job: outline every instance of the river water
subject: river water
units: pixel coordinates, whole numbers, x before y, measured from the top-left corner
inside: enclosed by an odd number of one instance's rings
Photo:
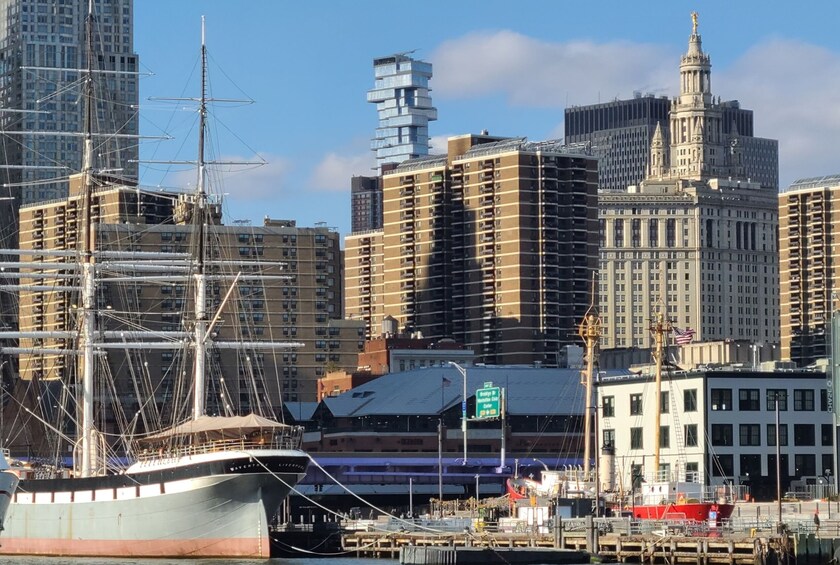
[[[346,557],[311,559],[272,559],[268,560],[228,559],[109,559],[98,558],[35,557],[3,557],[1,562],[5,565],[253,565],[257,564],[264,565],[393,565],[398,561],[387,559],[363,559],[352,557]]]

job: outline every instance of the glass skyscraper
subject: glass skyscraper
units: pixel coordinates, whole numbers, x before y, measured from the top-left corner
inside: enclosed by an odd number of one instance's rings
[[[85,106],[82,102],[81,70],[87,67],[85,23],[89,0],[0,0],[0,104],[8,110],[0,114],[0,129],[5,132],[59,132],[55,134],[3,134],[0,162],[8,167],[0,171],[0,183],[16,185],[12,193],[22,204],[66,197],[68,188],[67,175],[81,170],[82,140],[76,135],[83,130]],[[94,71],[96,108],[93,123],[94,131],[106,134],[138,134],[138,58],[133,46],[133,0],[95,0],[94,57],[90,65]],[[138,140],[130,137],[111,138],[96,135],[96,168],[112,170],[114,176],[137,179]]]
[[[391,163],[397,164],[411,158],[427,155],[429,151],[428,122],[437,119],[437,110],[433,107],[427,83],[432,76],[432,64],[416,60],[403,53],[374,59],[375,87],[367,93],[367,101],[376,104],[379,117],[379,124],[371,147],[376,153],[378,167],[381,173],[383,163]]]

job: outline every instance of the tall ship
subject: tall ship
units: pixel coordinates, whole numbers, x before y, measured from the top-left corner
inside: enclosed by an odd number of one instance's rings
[[[260,406],[262,413],[238,413],[224,402],[208,411],[208,397],[224,395],[224,383],[213,380],[219,366],[215,353],[222,349],[244,348],[250,352],[294,349],[300,344],[257,340],[224,342],[220,337],[221,312],[245,270],[251,285],[258,284],[262,266],[260,261],[239,259],[225,272],[219,266],[224,260],[214,253],[208,227],[218,206],[208,194],[204,150],[207,113],[207,54],[202,20],[201,95],[198,99],[198,133],[197,182],[194,192],[173,194],[175,213],[192,225],[190,252],[165,254],[131,250],[115,251],[99,245],[100,195],[114,185],[107,172],[95,169],[94,98],[93,37],[95,20],[91,1],[86,26],[88,47],[87,68],[83,70],[85,117],[82,172],[70,180],[78,185],[78,242],[73,250],[9,249],[0,254],[17,259],[1,265],[5,278],[19,279],[4,289],[61,294],[73,302],[74,326],[69,329],[42,329],[0,333],[1,343],[21,342],[0,348],[3,359],[52,354],[69,360],[73,382],[58,382],[60,394],[75,401],[64,413],[63,425],[50,424],[27,408],[30,422],[38,419],[52,435],[57,453],[73,454],[54,458],[51,463],[12,463],[12,470],[21,478],[16,492],[4,498],[4,474],[0,468],[0,511],[10,501],[0,543],[0,555],[144,557],[270,557],[269,525],[279,506],[305,472],[310,457],[300,449],[303,429],[277,421],[270,407]],[[117,434],[103,432],[102,405],[113,383],[106,360],[114,354],[136,358],[160,349],[171,349],[186,360],[176,376],[184,380],[160,398],[138,396],[139,407]],[[148,328],[127,324],[110,331],[102,318],[124,314],[102,311],[101,292],[130,281],[186,287],[183,318],[175,329]],[[214,312],[208,284],[227,290]],[[144,408],[155,404],[158,418],[146,418]],[[140,312],[126,312],[126,320],[143,320]]]

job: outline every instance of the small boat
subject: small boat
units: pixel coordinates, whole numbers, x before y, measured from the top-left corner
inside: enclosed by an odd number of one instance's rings
[[[734,500],[726,486],[707,486],[701,483],[697,472],[688,472],[683,469],[677,474],[671,475],[666,471],[660,469],[660,444],[661,384],[665,353],[665,344],[667,337],[673,330],[671,323],[660,313],[651,325],[651,330],[655,338],[656,347],[653,354],[656,364],[654,402],[653,410],[656,417],[654,427],[654,452],[652,468],[648,481],[641,483],[641,504],[634,503],[630,509],[634,517],[641,519],[675,519],[701,521],[716,525],[730,517],[734,509]]]
[[[506,480],[506,490],[511,500],[518,500],[533,496],[539,497],[588,498],[594,496],[594,481],[589,474],[590,479],[586,480],[584,472],[578,468],[568,468],[560,470],[543,470],[539,481],[530,478],[514,476]]]
[[[688,477],[689,481],[666,481],[643,483],[641,489],[641,504],[636,504],[629,509],[633,517],[640,519],[665,520],[670,519],[689,520],[719,524],[721,520],[726,520],[732,515],[735,505],[725,487],[706,487]]]

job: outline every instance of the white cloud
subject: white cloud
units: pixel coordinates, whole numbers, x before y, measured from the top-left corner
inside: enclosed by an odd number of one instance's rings
[[[798,178],[840,173],[840,161],[836,147],[840,134],[840,54],[814,45],[788,39],[773,39],[754,46],[728,68],[713,74],[713,91],[724,99],[738,99],[743,107],[754,110],[755,135],[779,140],[780,162],[780,186],[785,187]]]
[[[667,94],[677,83],[678,57],[663,46],[619,41],[602,44],[585,41],[558,43],[541,41],[510,31],[500,31],[472,33],[455,40],[443,42],[430,59],[434,66],[434,95],[444,98],[471,98],[502,93],[511,105],[562,108],[568,105],[586,104],[631,96],[634,90]]]
[[[471,99],[501,95],[509,106],[541,108],[560,108],[630,97],[633,91],[673,96],[678,92],[679,54],[664,46],[620,41],[599,44],[587,41],[546,42],[504,30],[470,34],[442,44],[430,58],[434,66],[434,96],[443,99]],[[764,41],[745,52],[726,68],[713,67],[712,84],[713,94],[725,100],[738,99],[743,107],[754,110],[755,135],[779,140],[780,160],[780,184],[783,188],[797,178],[840,173],[840,159],[837,155],[836,143],[840,136],[840,53],[799,41],[775,38]],[[549,137],[563,137],[561,122],[550,133]],[[705,45],[706,50],[715,62],[715,46]]]
[[[274,155],[261,155],[256,157],[224,156],[214,160],[220,162],[259,163],[261,159],[266,163],[261,165],[207,165],[207,191],[212,194],[227,194],[226,198],[232,198],[236,200],[250,200],[271,198],[287,190],[287,179],[293,168],[291,162],[286,158]],[[195,167],[170,172],[162,185],[171,189],[186,192],[194,191],[198,179]]]
[[[230,166],[223,170],[216,170],[224,179],[224,191],[237,200],[249,200],[271,198],[289,192],[288,178],[294,167],[289,159],[276,155],[260,155],[267,162],[260,166]],[[238,158],[234,157],[226,160],[244,162],[252,162],[259,159]]]
[[[445,134],[430,136],[429,141],[430,148],[429,153],[442,155],[448,153],[448,138],[458,134],[453,134]]]
[[[363,153],[344,155],[335,152],[331,152],[324,156],[314,169],[308,183],[310,187],[317,191],[338,192],[349,192],[351,177],[360,175],[369,176],[375,175],[376,162],[374,153],[368,149]]]

